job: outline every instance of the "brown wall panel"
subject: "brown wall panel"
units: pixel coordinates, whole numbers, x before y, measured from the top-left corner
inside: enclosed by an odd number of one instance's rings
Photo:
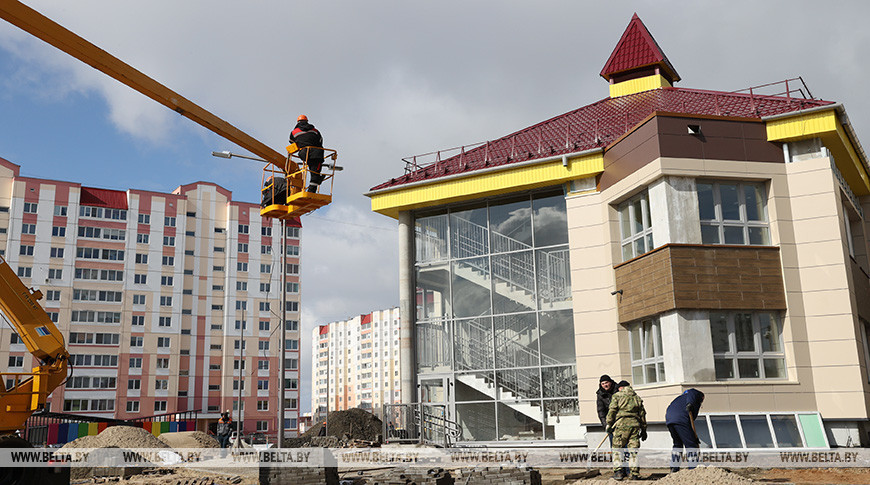
[[[740,119],[718,119],[709,117],[697,118],[667,114],[657,114],[608,147],[604,155],[604,172],[599,179],[599,190],[604,190],[659,157],[684,158],[703,160],[727,160],[782,163],[783,159],[781,145],[767,141],[765,122]],[[700,125],[701,135],[689,134],[688,125]]]
[[[619,300],[619,322],[626,322],[676,309],[733,309],[758,310],[771,309],[782,310],[786,308],[779,249],[774,247],[754,247],[683,245],[668,245],[617,266],[615,270],[617,290],[622,290]]]

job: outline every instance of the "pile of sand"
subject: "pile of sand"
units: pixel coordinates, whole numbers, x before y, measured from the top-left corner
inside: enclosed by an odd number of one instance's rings
[[[199,448],[219,448],[220,444],[218,440],[212,436],[200,431],[185,431],[183,432],[177,432],[163,433],[159,435],[158,439],[170,447],[176,449]]]
[[[170,448],[170,446],[159,439],[149,432],[141,428],[126,426],[112,426],[106,428],[99,434],[95,436],[86,436],[79,438],[64,445],[61,449],[74,448],[109,448],[113,447],[122,448]]]
[[[756,483],[752,480],[735,474],[721,468],[701,466],[691,470],[686,469],[675,473],[671,473],[657,482],[658,484],[675,485],[707,484],[710,485],[734,485]]]

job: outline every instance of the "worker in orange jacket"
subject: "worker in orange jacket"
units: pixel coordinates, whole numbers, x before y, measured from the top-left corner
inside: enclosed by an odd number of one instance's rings
[[[316,193],[325,176],[321,172],[324,159],[323,146],[323,140],[319,131],[308,120],[307,115],[300,115],[297,120],[297,124],[290,134],[290,142],[295,143],[300,149],[298,153],[300,158],[304,161],[310,173],[309,184],[307,188],[308,192]]]

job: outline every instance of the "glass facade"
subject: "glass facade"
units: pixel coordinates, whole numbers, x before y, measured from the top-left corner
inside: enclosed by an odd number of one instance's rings
[[[528,195],[448,208],[416,215],[416,330],[418,370],[420,382],[436,382],[447,391],[429,403],[446,405],[451,419],[459,424],[461,441],[572,439],[579,437],[579,416],[565,198],[561,191]]]

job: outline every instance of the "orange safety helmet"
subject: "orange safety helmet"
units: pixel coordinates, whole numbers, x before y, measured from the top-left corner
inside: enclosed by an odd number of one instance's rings
[[[308,119],[307,116],[303,114],[304,115],[300,115],[297,119],[297,122],[304,121],[306,121],[307,123]]]

